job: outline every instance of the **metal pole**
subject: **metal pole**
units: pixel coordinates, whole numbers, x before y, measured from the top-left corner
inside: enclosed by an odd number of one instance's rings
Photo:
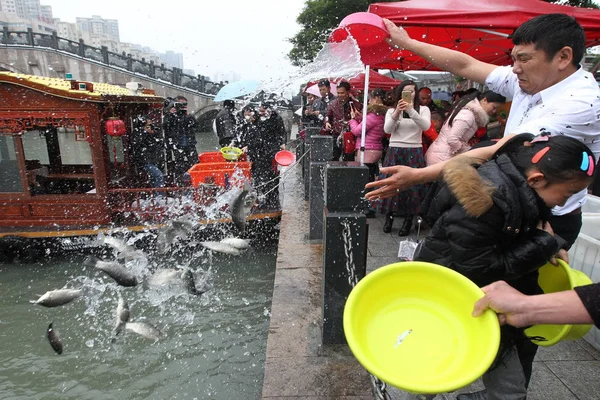
[[[360,151],[360,164],[364,165],[365,142],[366,130],[367,109],[368,103],[368,97],[369,79],[370,69],[369,65],[365,65],[365,80],[363,100],[362,124],[362,129]]]

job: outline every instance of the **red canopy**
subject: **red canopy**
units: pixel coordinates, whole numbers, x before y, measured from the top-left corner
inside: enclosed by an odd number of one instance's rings
[[[369,89],[380,88],[386,90],[390,90],[394,88],[402,82],[384,75],[380,74],[374,70],[370,70],[369,77]],[[366,74],[362,73],[349,80],[349,82],[355,91],[363,91],[365,82],[365,75]]]
[[[380,88],[386,90],[391,90],[401,83],[401,81],[380,74],[371,68],[369,76],[369,89],[371,90],[376,88]],[[350,84],[353,91],[364,91],[365,75],[363,72],[352,78],[347,80]],[[337,85],[337,84],[345,79],[338,78],[330,78],[329,80]],[[312,81],[307,83],[305,90],[313,85],[318,83],[318,81]]]
[[[369,12],[379,15],[406,29],[411,37],[422,41],[457,50],[470,55],[479,60],[498,65],[508,65],[512,63],[510,55],[513,45],[509,37],[522,23],[536,16],[551,13],[563,13],[573,16],[583,26],[586,36],[586,47],[600,45],[600,10],[558,5],[538,0],[504,0],[495,2],[466,0],[407,0],[393,3],[377,3],[369,5]],[[376,66],[378,68],[413,70],[420,69],[431,70],[438,69],[421,58],[407,51],[394,51],[389,58]]]

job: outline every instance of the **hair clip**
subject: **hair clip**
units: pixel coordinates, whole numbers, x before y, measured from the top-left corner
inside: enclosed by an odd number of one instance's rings
[[[532,144],[538,142],[547,142],[549,139],[551,134],[543,133],[534,138],[530,143]]]
[[[594,158],[590,155],[587,154],[587,152],[583,152],[582,155],[582,162],[580,168],[583,171],[589,176],[592,176],[594,172]]]
[[[550,148],[551,147],[547,146],[537,152],[532,158],[531,162],[534,164],[537,164],[541,159],[550,149]]]

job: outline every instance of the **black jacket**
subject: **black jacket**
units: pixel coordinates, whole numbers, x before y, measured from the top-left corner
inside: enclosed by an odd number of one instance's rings
[[[155,132],[151,134],[145,131],[143,126],[138,126],[132,131],[131,142],[131,148],[133,161],[138,165],[142,166],[146,164],[153,164],[161,168],[165,157],[164,152],[164,143],[162,134],[158,128]]]
[[[174,146],[181,149],[190,148],[194,148],[197,142],[195,136],[197,128],[197,124],[194,117],[186,114],[178,114],[169,112],[165,114],[163,124],[165,139],[170,146]]]
[[[277,112],[273,111],[268,119],[258,121],[258,136],[254,141],[254,147],[257,153],[262,157],[267,157],[270,163],[274,156],[280,149],[281,145],[285,143],[286,131],[283,119]]]
[[[550,211],[505,154],[476,168],[470,164],[472,160],[462,157],[451,160],[444,170],[444,177],[433,194],[424,202],[422,211],[429,222],[435,222],[416,259],[446,266],[466,276],[480,286],[502,279],[526,294],[534,294],[542,292],[537,283],[537,270],[554,256],[565,242],[558,236],[552,236],[536,227],[539,219],[546,220]]]
[[[216,129],[219,140],[230,138],[233,138],[237,136],[236,125],[236,120],[235,116],[230,109],[226,108],[222,108],[218,113],[215,120]]]

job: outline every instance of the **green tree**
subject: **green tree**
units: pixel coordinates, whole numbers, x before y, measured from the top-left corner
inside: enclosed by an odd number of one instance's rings
[[[319,51],[323,46],[332,30],[339,25],[340,21],[349,14],[367,11],[369,4],[376,2],[373,0],[307,0],[304,9],[297,18],[297,22],[301,25],[301,29],[294,37],[289,40],[294,46],[288,55],[293,65],[301,66],[309,62],[313,61]],[[395,0],[382,0],[388,2]]]

